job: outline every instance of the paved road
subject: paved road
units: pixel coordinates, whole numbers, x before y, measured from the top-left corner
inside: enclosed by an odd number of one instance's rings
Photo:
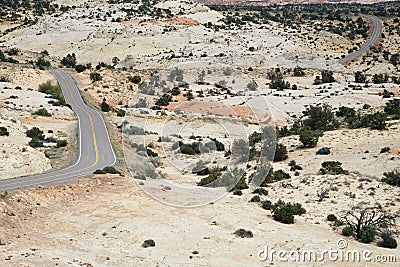
[[[366,18],[367,18],[373,22],[373,32],[372,34],[364,45],[357,51],[347,56],[339,61],[339,63],[343,64],[351,61],[355,59],[367,51],[372,46],[376,43],[381,35],[382,29],[382,23],[380,19],[374,16],[368,15],[361,15]]]
[[[66,101],[77,115],[79,123],[79,140],[77,157],[74,163],[70,166],[62,169],[47,173],[24,177],[4,180],[0,180],[0,191],[10,190],[29,186],[49,183],[62,180],[66,180],[87,174],[93,173],[96,169],[100,169],[114,164],[116,159],[102,115],[85,104],[81,96],[78,88],[70,75],[66,72],[62,70],[51,70],[51,72],[57,79],[62,89]]]

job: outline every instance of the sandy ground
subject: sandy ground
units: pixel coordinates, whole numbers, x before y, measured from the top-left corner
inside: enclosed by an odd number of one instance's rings
[[[133,181],[127,177],[105,176],[82,179],[71,185],[25,190],[13,193],[1,200],[1,223],[10,226],[6,232],[1,231],[1,242],[0,260],[7,266],[19,266],[27,264],[31,266],[55,265],[62,266],[222,266],[263,266],[273,264],[269,261],[263,262],[257,258],[257,253],[267,245],[274,249],[299,250],[313,249],[317,251],[330,248],[337,249],[336,241],[342,237],[329,228],[325,220],[314,216],[314,211],[325,216],[332,209],[326,210],[327,202],[317,203],[312,196],[305,207],[312,212],[302,217],[297,217],[295,225],[284,225],[272,220],[269,213],[253,203],[246,203],[250,196],[246,195],[239,197],[230,195],[210,205],[189,209],[176,208],[164,205],[152,199],[139,189]],[[359,243],[347,238],[349,250],[371,250],[374,255],[400,255],[398,250],[389,250]],[[366,263],[353,263],[333,262],[328,260],[321,263],[286,263],[275,261],[274,265],[284,266],[366,266]],[[280,190],[287,200],[314,190],[314,184],[308,185],[303,184],[298,190]],[[232,233],[239,228],[251,230],[255,238],[238,238]],[[154,239],[156,247],[146,249],[140,246],[145,239]],[[368,266],[396,266],[392,264],[373,264]],[[275,198],[275,192],[269,189],[274,194],[270,198]],[[315,177],[317,185],[320,179]]]

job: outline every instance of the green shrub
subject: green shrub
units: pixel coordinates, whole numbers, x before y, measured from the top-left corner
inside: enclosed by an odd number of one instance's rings
[[[400,115],[400,99],[398,99],[396,98],[389,101],[385,104],[384,111],[389,115]]]
[[[50,68],[51,67],[51,63],[48,61],[40,57],[36,62],[36,65],[39,69],[44,70],[47,68]]]
[[[363,243],[369,243],[373,241],[375,237],[376,233],[376,228],[373,226],[369,226],[367,227],[366,227],[360,231],[358,236],[357,237],[358,240]]]
[[[241,190],[237,189],[236,189],[234,190],[233,191],[233,195],[238,195],[239,196],[243,195],[243,192]]]
[[[382,241],[378,242],[378,246],[381,247],[393,249],[397,248],[397,243],[396,239],[395,239],[388,233],[382,233],[381,235]]]
[[[163,96],[156,101],[155,105],[158,106],[168,106],[171,101],[172,101],[172,96],[168,94],[164,94]]]
[[[306,210],[298,203],[286,203],[280,200],[272,206],[272,211],[274,220],[287,224],[293,224],[294,222],[294,215],[301,215],[306,213]]]
[[[219,141],[215,138],[211,138],[212,141],[215,145],[217,151],[225,151],[225,145],[223,143]]]
[[[321,174],[328,174],[333,175],[344,174],[348,174],[349,172],[345,170],[341,167],[342,163],[337,161],[326,161],[322,163],[322,168],[319,170]]]
[[[190,91],[189,91],[185,94],[183,95],[188,99],[186,100],[190,100],[189,101],[194,99],[193,93]]]
[[[104,167],[103,170],[105,172],[111,174],[120,174],[120,173],[119,171],[114,168],[116,167],[110,166],[106,166],[108,167]]]
[[[262,188],[257,188],[251,193],[255,194],[267,196],[268,195],[268,191],[266,189]]]
[[[388,82],[389,77],[388,74],[374,74],[372,80],[373,83],[375,84],[379,84]]]
[[[215,173],[211,173],[206,177],[201,179],[199,183],[196,185],[201,186],[207,186],[218,179],[221,175],[221,173],[219,172]]]
[[[103,80],[102,79],[102,78],[101,74],[96,72],[92,72],[91,74],[90,72],[90,79],[94,82]]]
[[[303,69],[300,67],[298,66],[294,68],[293,75],[296,77],[301,77],[305,75],[305,73]]]
[[[66,105],[66,102],[63,95],[61,87],[59,85],[55,86],[54,87],[51,83],[51,81],[46,81],[48,82],[39,85],[39,92],[41,92],[47,94],[52,95],[53,98],[57,99],[60,103],[62,105]]]
[[[336,116],[340,117],[344,117],[346,119],[354,117],[356,114],[356,112],[354,108],[344,107],[346,106],[341,106],[337,112],[336,111]]]
[[[96,174],[105,174],[107,173],[103,170],[98,169],[93,173]]]
[[[253,233],[251,231],[240,228],[241,229],[236,230],[234,233],[237,237],[246,238],[251,238],[253,237]]]
[[[155,241],[151,239],[147,240],[146,240],[142,243],[142,247],[145,248],[151,247],[155,247]]]
[[[142,128],[135,126],[130,126],[129,128],[125,128],[124,131],[124,133],[126,133],[130,135],[143,135],[145,134],[145,130]]]
[[[274,162],[277,162],[285,160],[288,158],[288,154],[286,146],[285,146],[282,144],[276,144],[276,148],[274,158]]]
[[[322,70],[321,73],[321,78],[320,76],[316,76],[315,81],[314,79],[314,84],[317,85],[325,83],[330,83],[335,82],[335,80],[333,76],[333,72],[331,71],[326,70]]]
[[[157,157],[158,155],[158,153],[154,152],[152,149],[148,148],[146,150],[148,156],[151,157]]]
[[[351,227],[347,226],[343,228],[342,231],[342,235],[346,236],[350,236],[353,235],[353,229]]]
[[[318,106],[313,106],[302,112],[307,118],[303,122],[304,127],[308,127],[312,130],[317,131],[328,131],[333,130],[339,128],[340,124],[335,115],[332,111],[332,107],[326,103],[322,107]]]
[[[209,173],[209,168],[207,166],[207,162],[205,162],[201,160],[199,160],[195,165],[192,170],[192,173],[199,175],[208,175]]]
[[[180,141],[178,142],[180,150],[180,151],[182,154],[193,155],[200,154],[200,147],[199,149],[200,143],[198,142],[194,142],[190,144],[186,144]]]
[[[2,126],[1,128],[0,126],[0,136],[9,136],[9,133],[7,128]]]
[[[391,150],[390,147],[383,147],[380,151],[380,153],[385,153],[390,151]]]
[[[46,110],[48,109],[42,108],[39,109],[32,113],[32,115],[35,115],[47,117],[51,117],[53,115]]]
[[[66,147],[68,143],[67,140],[57,140],[56,143],[57,148],[64,147]]]
[[[170,90],[172,91],[170,91],[172,95],[176,96],[180,94],[181,92],[179,88],[180,87],[174,87],[174,88]]]
[[[270,210],[272,209],[273,205],[271,201],[267,200],[260,202],[263,204],[261,205],[263,209]]]
[[[69,54],[61,60],[61,64],[67,67],[74,68],[76,65],[76,56],[73,52],[72,54]]]
[[[332,222],[337,220],[337,218],[334,214],[330,214],[327,216],[327,220],[331,222]]]
[[[100,106],[101,110],[101,111],[105,112],[109,112],[111,109],[110,105],[107,103],[105,99],[103,99],[103,101]]]
[[[286,179],[290,179],[291,177],[290,175],[282,170],[278,170],[273,172],[274,182],[281,181]]]
[[[124,117],[126,115],[126,111],[121,109],[120,108],[117,112],[117,116],[120,117]]]
[[[201,186],[225,187],[231,191],[247,189],[248,187],[246,180],[246,176],[245,171],[236,167],[230,171],[228,171],[222,175],[220,167],[210,168],[209,172],[210,174],[205,178],[201,179],[198,185]]]
[[[260,186],[262,187],[266,187],[268,184],[280,181],[291,178],[290,174],[287,173],[282,170],[280,170],[274,171],[272,167],[271,167],[267,173],[265,178],[261,184]],[[257,169],[255,174],[257,175]]]
[[[387,116],[385,113],[381,112],[374,112],[376,113],[366,115],[361,117],[359,128],[367,128],[367,127],[374,130],[384,130],[386,127],[386,122]]]
[[[398,170],[394,170],[396,171],[386,172],[383,174],[384,176],[381,181],[390,185],[395,186],[400,186],[400,171]]]
[[[367,76],[360,71],[356,71],[358,72],[355,72],[354,77],[355,75],[355,82],[358,83],[365,83],[367,81],[366,77]]]
[[[261,142],[261,138],[262,134],[258,132],[254,131],[253,133],[249,135],[248,140],[249,146],[253,146],[258,143]]]
[[[290,171],[296,171],[303,170],[303,168],[294,161],[296,160],[291,160],[288,165],[290,167]]]
[[[26,131],[26,136],[33,139],[44,140],[45,137],[43,131],[36,127],[34,127]]]
[[[79,73],[80,73],[86,70],[87,68],[87,66],[80,64],[75,66],[75,70]]]
[[[30,144],[28,145],[34,148],[39,147],[43,147],[43,140],[37,139],[38,138],[33,138],[32,140],[31,138],[31,142],[30,140],[28,144]]]
[[[253,196],[250,200],[250,202],[260,202],[261,200],[260,196],[258,195]]]
[[[141,77],[137,75],[133,76],[132,78],[132,76],[128,76],[128,80],[133,83],[135,84],[139,84],[141,81]]]
[[[246,177],[244,171],[241,177],[237,183],[235,185],[232,190],[240,190],[247,189],[249,188],[246,182]],[[231,184],[230,180],[226,182],[228,186],[233,184],[233,181]],[[231,179],[237,179],[236,177],[232,176]],[[223,180],[225,177],[226,176],[223,176]]]
[[[319,137],[317,133],[307,127],[308,128],[302,128],[300,131],[299,139],[300,141],[303,145],[303,147],[308,148],[312,148],[317,146],[318,141]]]

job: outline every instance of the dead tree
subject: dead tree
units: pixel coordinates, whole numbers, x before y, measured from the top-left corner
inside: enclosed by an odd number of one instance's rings
[[[395,226],[396,215],[392,214],[389,214],[383,210],[381,206],[372,206],[374,207],[359,208],[348,211],[344,217],[344,221],[346,222],[348,226],[352,228],[356,236],[360,236],[361,232],[369,227],[375,227],[377,231],[382,232],[382,230]]]

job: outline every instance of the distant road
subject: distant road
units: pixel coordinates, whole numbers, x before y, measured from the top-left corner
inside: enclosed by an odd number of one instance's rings
[[[51,70],[51,72],[56,78],[61,87],[66,101],[77,115],[79,122],[79,138],[77,158],[71,166],[47,173],[23,177],[4,180],[0,180],[0,191],[10,190],[35,185],[44,184],[62,180],[66,180],[88,174],[93,173],[96,169],[100,169],[115,164],[116,159],[102,115],[85,104],[81,96],[78,88],[70,75],[66,71],[60,70]]]
[[[365,44],[357,51],[347,56],[339,61],[339,63],[343,64],[351,61],[362,55],[364,53],[372,46],[376,43],[381,35],[382,31],[382,23],[380,19],[374,16],[370,15],[362,15],[362,16],[367,18],[373,22],[373,31],[371,35]]]

